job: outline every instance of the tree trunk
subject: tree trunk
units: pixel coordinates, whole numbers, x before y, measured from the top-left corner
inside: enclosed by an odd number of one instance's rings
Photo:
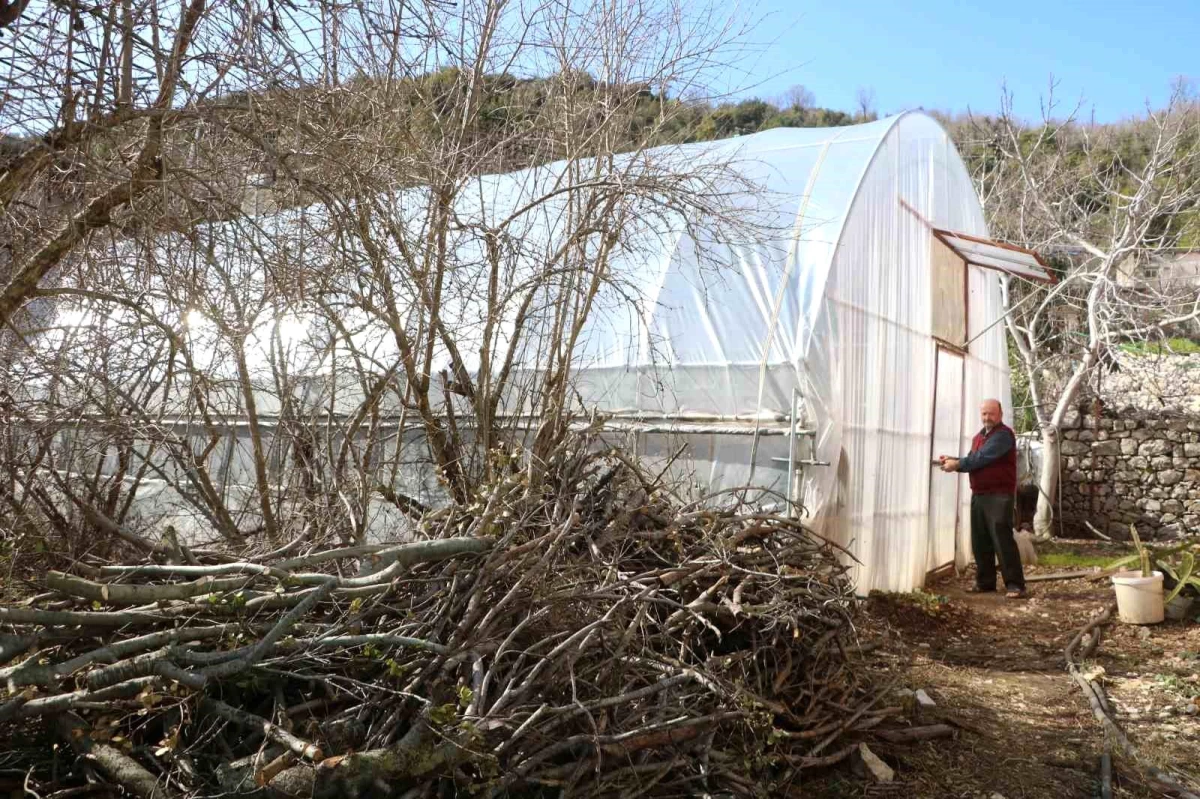
[[[1061,457],[1061,440],[1059,427],[1052,422],[1042,427],[1042,442],[1043,446],[1038,501],[1033,523],[1035,536],[1048,537],[1052,534],[1053,502],[1058,486]]]
[[[1098,336],[1093,332],[1090,344],[1081,361],[1076,367],[1060,393],[1051,418],[1041,423],[1043,447],[1038,504],[1034,519],[1034,531],[1036,536],[1050,536],[1053,517],[1053,504],[1059,484],[1061,457],[1061,432],[1064,419],[1076,400],[1097,360],[1098,346]],[[1037,396],[1042,396],[1043,392],[1039,391]]]

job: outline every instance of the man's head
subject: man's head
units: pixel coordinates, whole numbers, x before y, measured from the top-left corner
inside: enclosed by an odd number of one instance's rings
[[[995,399],[988,399],[983,401],[980,410],[982,423],[985,430],[990,431],[1002,421],[1002,408],[1000,402]]]

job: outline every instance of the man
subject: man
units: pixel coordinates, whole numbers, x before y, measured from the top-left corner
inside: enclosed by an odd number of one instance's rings
[[[977,568],[975,585],[970,592],[993,592],[997,586],[996,559],[998,555],[1008,598],[1017,599],[1026,595],[1024,574],[1013,532],[1013,519],[1017,472],[1017,452],[1014,432],[1002,422],[1002,406],[996,399],[987,399],[981,405],[981,419],[983,427],[974,438],[969,455],[959,458],[944,455],[939,458],[943,473],[968,472],[972,492],[971,509],[971,543]]]

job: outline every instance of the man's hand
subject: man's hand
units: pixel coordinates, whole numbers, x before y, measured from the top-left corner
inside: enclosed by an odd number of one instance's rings
[[[943,472],[950,473],[957,472],[959,464],[959,459],[946,456],[941,456],[939,459],[941,463],[940,467]]]

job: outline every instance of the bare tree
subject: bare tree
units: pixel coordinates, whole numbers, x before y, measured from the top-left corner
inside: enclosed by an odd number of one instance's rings
[[[3,126],[19,139],[0,171],[0,206],[4,212],[3,225],[11,244],[8,281],[0,294],[0,326],[6,323],[52,269],[93,230],[106,226],[115,215],[162,179],[164,137],[179,107],[180,83],[207,15],[204,2],[185,3],[174,20],[158,13],[157,6],[114,3],[88,8],[75,4],[37,3],[25,19],[14,18],[12,34],[4,43],[5,83],[14,90],[3,106]],[[96,157],[98,149],[106,149],[113,155]]]
[[[976,164],[979,187],[996,235],[1062,257],[1062,280],[1048,288],[1014,284],[1008,287],[1006,324],[1025,372],[1044,449],[1035,531],[1049,534],[1060,463],[1060,433],[1064,420],[1095,370],[1110,359],[1120,343],[1151,338],[1200,318],[1200,299],[1195,292],[1151,283],[1128,285],[1120,276],[1129,263],[1152,258],[1175,247],[1187,232],[1200,197],[1200,107],[1184,85],[1178,84],[1164,109],[1150,111],[1144,122],[1104,127],[1079,118],[1078,109],[1056,121],[1052,92],[1040,125],[1026,125],[1014,114],[1011,95],[1005,94],[1001,113],[996,120],[975,120],[975,137],[986,143]],[[1063,380],[1053,378],[1066,364]]]
[[[802,85],[795,85],[790,87],[784,92],[779,101],[780,105],[785,108],[795,110],[807,110],[813,108],[815,104],[815,96],[812,91]]]
[[[0,327],[4,326],[68,255],[104,229],[156,224],[151,218],[174,198],[176,212],[189,201],[215,200],[221,178],[211,162],[201,165],[196,150],[218,130],[226,142],[240,138],[239,152],[257,151],[253,172],[272,157],[271,143],[240,125],[250,107],[265,100],[269,91],[311,84],[330,72],[328,42],[312,42],[310,33],[324,25],[325,5],[305,3],[279,7],[271,0],[247,3],[199,0],[164,7],[156,0],[107,0],[98,5],[34,0],[4,7],[8,35],[0,43],[5,98],[0,108],[0,126],[7,134],[0,162],[0,235],[7,243],[0,281]],[[397,7],[393,11],[396,35],[406,35],[406,14]],[[365,9],[386,26],[389,14]],[[226,170],[245,178],[246,162],[234,170]],[[414,7],[412,18],[424,13]]]
[[[244,276],[210,272],[194,259],[183,272],[164,275],[144,253],[163,254],[170,233],[241,217],[246,175],[289,167],[272,131],[257,127],[255,109],[275,92],[298,91],[330,74],[330,44],[308,38],[326,19],[322,4],[192,2],[167,8],[152,0],[82,4],[34,1],[6,7],[7,35],[0,43],[6,89],[0,120],[6,134],[0,165],[0,362],[5,379],[0,387],[9,426],[5,500],[21,519],[35,512],[63,537],[79,527],[121,533],[127,541],[138,541],[121,524],[146,476],[161,478],[165,456],[180,460],[188,482],[183,491],[226,539],[241,540],[239,526],[204,463],[216,447],[214,427],[251,411],[216,402],[209,395],[228,391],[194,359],[180,322],[200,305],[173,306],[153,289],[169,282],[176,297],[211,283],[233,290]],[[418,41],[403,21],[425,12],[392,4],[369,12],[376,24]],[[209,424],[205,440],[178,434],[177,422],[192,417]],[[257,528],[275,532],[268,504]],[[246,330],[230,328],[234,340],[245,339]]]
[[[338,357],[353,363],[361,401],[355,413],[365,418],[387,403],[402,410],[423,432],[434,468],[452,499],[468,503],[477,479],[493,477],[506,449],[524,440],[526,419],[537,418],[531,447],[536,459],[557,441],[570,417],[571,378],[580,341],[603,296],[621,298],[638,249],[657,247],[670,229],[704,227],[706,241],[747,227],[733,211],[739,182],[727,162],[684,161],[674,149],[651,147],[681,106],[666,99],[673,94],[692,94],[740,35],[735,23],[703,8],[695,18],[685,7],[648,8],[634,3],[590,3],[569,10],[538,6],[531,14],[498,2],[466,3],[450,28],[472,27],[473,46],[460,53],[436,41],[427,61],[439,67],[432,75],[409,68],[391,80],[361,85],[350,108],[336,91],[316,99],[335,117],[346,114],[353,137],[308,139],[301,148],[321,154],[312,174],[326,174],[310,224],[333,246],[301,264],[303,293],[292,295],[336,331]],[[496,113],[514,87],[512,79],[496,79],[527,59],[543,63],[546,76],[526,87],[540,96],[521,114]],[[353,51],[357,71],[375,75],[400,59],[389,47],[375,47],[366,31]],[[493,178],[483,175],[550,161],[554,167]]]
[[[399,529],[394,513],[420,517],[432,499],[487,504],[477,486],[517,470],[512,447],[528,448],[532,481],[576,414],[572,379],[589,323],[644,300],[631,280],[641,259],[684,231],[702,243],[751,235],[748,188],[726,159],[653,146],[685,106],[671,97],[695,97],[735,54],[744,28],[712,9],[595,1],[567,7],[475,0],[464,4],[312,16],[317,40],[277,35],[271,23],[244,42],[243,78],[170,107],[163,176],[81,236],[33,281],[11,282],[13,307],[49,309],[9,323],[4,380],[13,439],[6,455],[7,503],[33,527],[65,537],[82,526],[146,551],[170,547],[172,530],[192,546],[239,546],[261,535],[277,545],[326,537],[362,542],[371,528]],[[45,216],[25,215],[29,243]],[[278,65],[278,86],[261,70]]]
[[[28,4],[29,0],[3,0],[0,4],[0,31],[11,25],[21,16]]]
[[[876,115],[876,93],[874,89],[869,87],[860,87],[856,93],[856,115],[861,118],[865,119],[872,118]]]

